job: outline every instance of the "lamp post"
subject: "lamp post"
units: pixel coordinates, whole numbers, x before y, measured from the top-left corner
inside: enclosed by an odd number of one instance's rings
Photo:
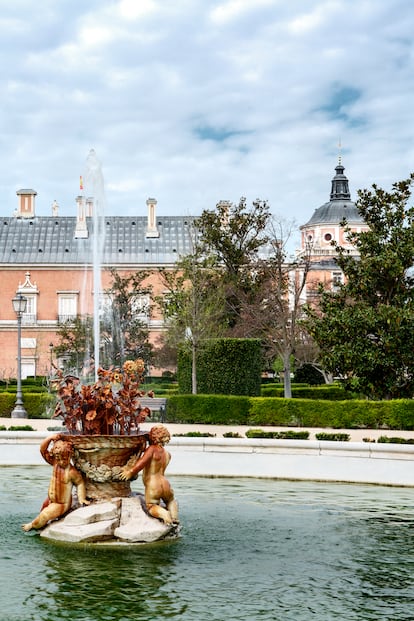
[[[26,418],[28,416],[23,404],[21,381],[21,326],[22,316],[26,309],[27,303],[27,298],[20,293],[17,293],[15,297],[12,299],[13,307],[17,317],[18,332],[17,335],[18,344],[17,353],[17,389],[15,406],[11,414],[11,418]]]
[[[53,350],[54,346],[52,342],[49,344],[50,360],[50,374],[52,374],[53,362]]]

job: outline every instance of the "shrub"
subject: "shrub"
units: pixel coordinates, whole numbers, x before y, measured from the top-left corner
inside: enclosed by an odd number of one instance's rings
[[[55,397],[49,393],[45,392],[28,393],[24,391],[23,396],[23,400],[24,406],[28,414],[28,418],[50,418],[52,409],[55,402]],[[4,392],[0,392],[0,417],[10,417],[15,405],[16,397],[16,393]]]
[[[294,382],[303,382],[308,383],[311,385],[315,385],[326,384],[325,379],[322,373],[311,364],[305,363],[296,370],[294,376]]]
[[[10,417],[11,413],[14,407],[16,399],[16,394],[8,392],[0,392],[0,417]]]
[[[380,436],[377,441],[379,443],[383,443],[402,444],[414,444],[414,438],[393,437],[381,436]]]
[[[14,426],[10,426],[8,429],[8,431],[35,431],[33,427],[29,425],[16,425]]]
[[[237,432],[227,432],[223,434],[224,439],[225,438],[241,438],[242,436]]]
[[[328,441],[341,441],[345,442],[350,440],[350,435],[345,433],[316,433],[315,436],[317,440]]]
[[[191,431],[186,433],[178,434],[173,434],[174,437],[216,437],[216,434],[212,434],[207,432],[203,432]]]
[[[251,429],[246,432],[246,437],[251,438],[257,438],[280,439],[298,439],[305,440],[309,438],[309,431],[295,431],[291,430],[287,431],[264,431],[260,429]]]

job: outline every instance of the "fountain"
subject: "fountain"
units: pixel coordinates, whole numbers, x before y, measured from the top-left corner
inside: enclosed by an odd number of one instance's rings
[[[139,425],[149,413],[149,408],[140,408],[139,399],[143,395],[140,386],[144,365],[143,360],[132,361],[127,360],[121,369],[110,370],[98,369],[98,379],[92,386],[82,385],[74,376],[64,377],[62,373],[57,388],[58,400],[54,416],[63,418],[68,433],[58,433],[43,440],[39,449],[43,457],[53,468],[48,494],[38,516],[22,526],[24,531],[42,530],[41,536],[54,540],[80,543],[109,541],[127,543],[148,542],[178,536],[179,530],[178,509],[173,490],[164,475],[171,457],[164,447],[171,439],[168,430],[162,425],[154,425],[148,433],[140,433]],[[132,494],[129,483],[142,470],[145,496]],[[73,488],[76,488],[76,495],[73,499]]]
[[[93,265],[93,331],[94,353],[95,379],[97,381],[97,370],[100,365],[100,327],[101,303],[102,286],[101,281],[101,270],[105,239],[105,231],[104,220],[106,208],[106,197],[104,187],[104,181],[101,164],[97,157],[94,149],[91,149],[86,160],[86,168],[84,176],[84,188],[87,196],[92,203],[93,207],[92,217],[93,221],[92,257]]]
[[[140,388],[144,367],[144,360],[126,361],[121,369],[98,369],[98,380],[92,385],[81,384],[78,378],[60,373],[55,382],[58,398],[54,418],[63,418],[67,433],[58,433],[43,440],[39,449],[43,457],[53,468],[48,495],[37,517],[22,526],[25,531],[41,530],[41,536],[49,539],[76,543],[108,541],[122,543],[148,542],[179,536],[178,508],[173,491],[164,474],[171,457],[164,447],[170,440],[170,434],[163,425],[154,425],[148,433],[141,433],[138,426],[150,413],[149,408],[140,406],[140,398],[145,394]],[[145,496],[131,493],[130,481],[136,478],[142,470]]]

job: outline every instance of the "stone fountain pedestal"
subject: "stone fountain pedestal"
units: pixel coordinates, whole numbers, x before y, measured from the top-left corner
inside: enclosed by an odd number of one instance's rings
[[[180,528],[177,524],[169,525],[146,514],[144,499],[141,493],[130,497],[114,498],[110,500],[99,502],[73,510],[63,518],[46,526],[41,533],[41,537],[51,540],[72,543],[101,543],[124,544],[149,543],[164,539],[170,539],[178,537]]]
[[[143,494],[132,494],[129,481],[123,481],[120,477],[121,469],[130,462],[134,463],[143,453],[147,444],[148,434],[142,433],[134,436],[76,435],[66,436],[73,445],[73,464],[84,476],[87,497],[91,504],[73,509],[64,517],[50,523],[41,531],[41,537],[52,540],[73,543],[121,543],[126,544],[147,543],[163,539],[178,537],[180,528],[178,524],[166,524],[162,521],[149,515],[146,510]],[[78,504],[75,496],[72,507]]]

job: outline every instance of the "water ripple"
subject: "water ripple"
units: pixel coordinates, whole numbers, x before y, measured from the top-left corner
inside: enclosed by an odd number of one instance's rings
[[[240,479],[201,479],[189,477],[173,477],[184,527],[181,540],[121,549],[58,545],[21,532],[19,525],[37,513],[47,489],[50,469],[40,467],[31,472],[21,467],[0,468],[0,543],[2,621],[143,621],[169,618],[187,621],[220,621],[224,619],[270,621],[377,621],[382,620],[409,621],[414,605],[412,535],[414,522],[413,491],[401,488]]]

